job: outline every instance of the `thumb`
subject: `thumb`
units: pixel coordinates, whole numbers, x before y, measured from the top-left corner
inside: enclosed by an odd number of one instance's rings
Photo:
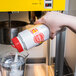
[[[44,23],[43,18],[40,18],[40,19],[34,22],[34,24],[39,24]]]

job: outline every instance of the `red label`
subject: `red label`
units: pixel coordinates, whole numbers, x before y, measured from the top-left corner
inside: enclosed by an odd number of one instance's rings
[[[40,33],[34,36],[34,42],[36,43],[40,43],[44,41],[44,34],[42,33]]]

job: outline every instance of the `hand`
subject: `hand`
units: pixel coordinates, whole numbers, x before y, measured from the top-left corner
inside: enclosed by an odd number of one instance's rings
[[[63,14],[58,12],[47,12],[45,15],[35,22],[35,24],[42,24],[40,23],[47,25],[45,26],[49,27],[50,31],[50,38],[53,39],[56,34],[64,28],[67,24],[67,20],[66,19],[68,15]]]

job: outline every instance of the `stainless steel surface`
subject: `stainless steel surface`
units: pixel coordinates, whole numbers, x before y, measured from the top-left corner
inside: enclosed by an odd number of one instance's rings
[[[18,33],[24,29],[22,29],[26,24],[27,26],[27,23],[22,21],[11,21],[11,27],[9,27],[9,22],[7,21],[2,21],[4,22],[0,22],[0,28],[1,26],[0,31],[0,43],[3,44],[10,44],[11,43],[11,39],[16,36],[17,36]]]
[[[53,41],[55,38],[52,40],[49,39],[47,42],[47,46],[48,46],[47,51],[46,55],[47,53],[46,58],[46,62],[49,66],[50,65],[54,64],[53,60],[54,62],[54,56],[52,56],[53,53],[51,52],[55,51],[51,48],[54,48],[54,42]]]
[[[26,67],[26,76],[48,76],[48,66],[45,64],[27,64]]]
[[[63,70],[64,60],[64,56],[65,44],[65,27],[64,30],[58,33],[56,39],[56,54],[55,67],[55,76],[63,76]]]

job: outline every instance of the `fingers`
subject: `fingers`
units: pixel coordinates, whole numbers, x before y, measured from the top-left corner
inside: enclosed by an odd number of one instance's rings
[[[33,23],[35,24],[44,24],[44,18],[43,17],[38,20]]]
[[[53,39],[54,39],[55,35],[56,35],[53,29],[52,31],[49,25],[48,27],[47,23],[46,25],[47,21],[46,23],[46,19],[47,18],[43,17],[41,18],[34,23],[35,24],[44,24],[49,28],[50,32],[50,38]]]

